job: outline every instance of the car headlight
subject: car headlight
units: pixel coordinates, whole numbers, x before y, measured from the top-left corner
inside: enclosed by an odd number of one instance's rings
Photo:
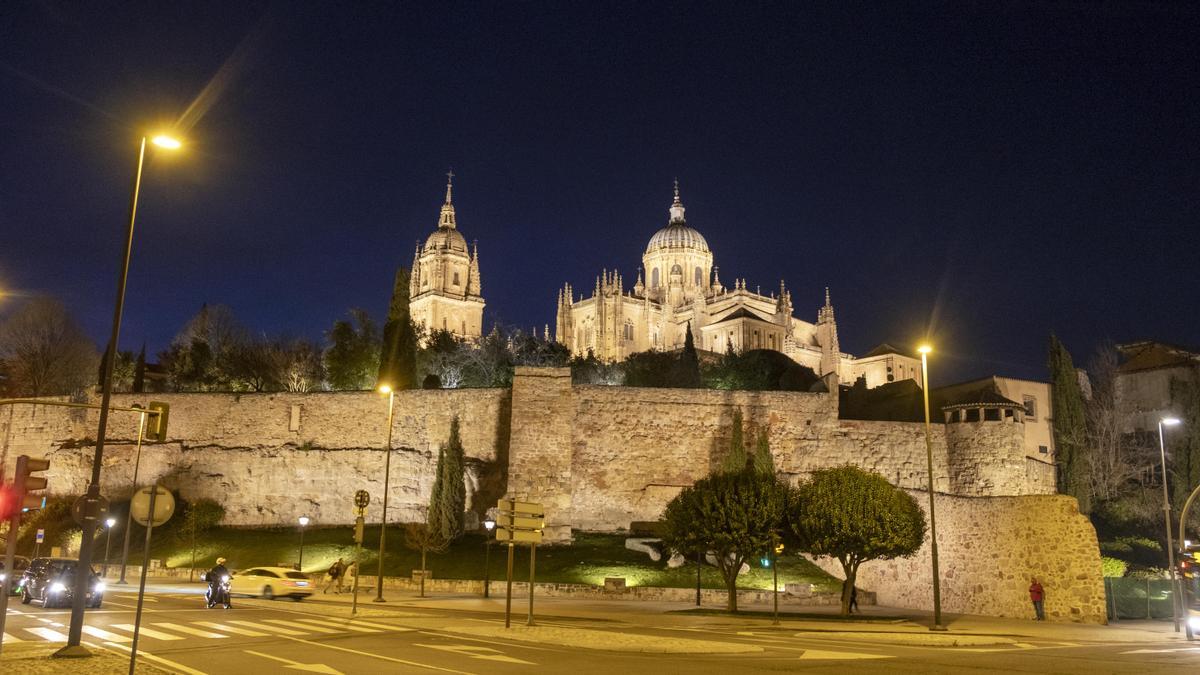
[[[1188,624],[1191,628],[1194,633],[1200,633],[1200,617],[1190,617],[1188,620]]]
[[[66,586],[60,582],[54,582],[49,586],[49,591],[53,593],[60,593],[66,590]]]
[[[6,574],[2,573],[0,573],[0,583],[4,582],[6,579]]]
[[[97,582],[93,588],[93,593],[103,593],[106,589],[106,584],[102,582]]]

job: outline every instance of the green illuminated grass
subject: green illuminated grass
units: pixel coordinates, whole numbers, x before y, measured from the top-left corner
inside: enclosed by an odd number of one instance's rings
[[[572,546],[539,546],[537,553],[537,581],[602,585],[606,577],[624,577],[628,586],[695,587],[697,569],[691,564],[669,570],[665,560],[655,563],[645,554],[624,548],[624,535],[576,533]],[[196,550],[196,566],[212,566],[217,556],[227,557],[230,568],[239,569],[257,565],[294,564],[298,558],[299,533],[291,528],[254,529],[218,528],[205,535]],[[427,565],[435,578],[482,579],[484,564],[484,539],[478,535],[465,535],[444,552],[429,555]],[[350,527],[308,528],[304,538],[304,572],[324,572],[339,555],[349,562],[354,556]],[[806,581],[828,590],[838,589],[840,583],[806,560],[787,556],[779,561],[779,585]],[[419,565],[420,554],[405,547],[400,529],[388,527],[385,576],[409,576]],[[163,559],[169,567],[189,567],[191,560],[191,548],[165,537],[153,545],[153,557]],[[772,572],[753,559],[750,571],[738,577],[740,588],[771,590]],[[379,529],[367,527],[362,562],[364,574],[375,574]],[[505,577],[506,547],[492,545],[489,566],[492,580]],[[514,578],[528,578],[529,548],[520,545],[515,551]],[[705,565],[700,579],[704,588],[724,589],[723,582],[717,569]]]

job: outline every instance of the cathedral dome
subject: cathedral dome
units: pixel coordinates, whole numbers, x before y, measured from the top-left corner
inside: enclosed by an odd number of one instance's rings
[[[447,250],[455,252],[467,253],[467,242],[461,233],[454,227],[441,226],[427,238],[424,248],[425,251],[432,251]]]
[[[647,253],[662,249],[679,248],[709,252],[709,247],[704,237],[696,230],[688,226],[683,221],[671,223],[654,234],[651,238],[646,249]]]

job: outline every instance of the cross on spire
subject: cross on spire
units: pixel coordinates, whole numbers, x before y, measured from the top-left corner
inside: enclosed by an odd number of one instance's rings
[[[452,168],[446,174],[448,178],[447,184],[446,199],[446,204],[452,203],[452,180],[455,174],[453,173]]]

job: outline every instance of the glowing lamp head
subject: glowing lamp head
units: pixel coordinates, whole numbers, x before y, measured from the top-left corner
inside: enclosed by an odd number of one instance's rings
[[[382,384],[378,386],[378,391],[383,394],[388,394],[392,392],[391,386],[386,384]]]
[[[1165,426],[1173,426],[1181,424],[1181,420],[1177,418],[1171,417],[1163,417],[1161,423]]]
[[[151,140],[151,142],[158,147],[170,150],[177,150],[181,148],[182,142],[179,140],[170,136],[161,134],[154,136]]]
[[[917,351],[921,354],[925,355],[932,352],[932,347],[927,344],[923,344],[917,347]]]
[[[494,528],[496,524],[495,521],[489,518],[489,519],[484,520],[483,524],[485,528],[490,533]]]
[[[117,522],[115,518],[107,518],[105,522],[106,526],[110,528],[114,527],[116,523]]]
[[[306,526],[309,524],[310,520],[307,516],[301,516],[298,520],[301,527]]]

